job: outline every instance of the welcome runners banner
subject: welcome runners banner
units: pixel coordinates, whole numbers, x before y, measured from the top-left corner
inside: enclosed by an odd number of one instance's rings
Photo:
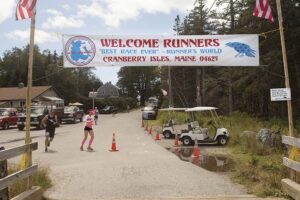
[[[259,66],[259,56],[258,35],[201,35],[179,36],[93,36],[63,35],[64,63],[64,67],[86,67],[109,66]]]

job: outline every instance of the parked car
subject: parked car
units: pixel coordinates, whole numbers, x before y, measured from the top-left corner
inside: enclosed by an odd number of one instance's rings
[[[30,113],[31,111],[30,120],[30,124],[31,126],[35,126],[38,129],[42,129],[44,128],[42,122],[42,120],[47,113],[48,115],[48,109],[44,107],[32,107]],[[18,115],[18,119],[17,123],[18,127],[19,130],[23,130],[25,128],[26,118],[26,112],[25,112]]]
[[[157,112],[158,112],[156,107],[154,106],[147,106],[143,108],[142,111],[142,118],[145,120],[151,120],[149,119],[155,120],[157,116]]]
[[[117,112],[117,108],[116,108],[113,106],[105,106],[105,108],[101,109],[99,112],[102,114],[107,114],[116,113]]]
[[[64,114],[61,120],[63,122],[67,122],[76,123],[76,120],[79,120],[81,123],[83,120],[84,113],[83,111],[78,108],[80,107],[74,106],[68,106],[64,107]]]
[[[30,116],[30,126],[33,126],[37,128],[38,129],[43,129],[42,119],[49,113],[49,111],[51,108],[50,106],[45,106],[39,105],[37,106],[33,106],[31,107]],[[23,130],[25,128],[26,118],[26,112],[25,112],[18,115],[18,119],[17,123],[18,127],[19,130]],[[52,108],[54,112],[58,119],[58,122],[56,126],[60,126],[59,125],[61,121],[63,112],[62,107],[60,107],[52,106]]]
[[[5,131],[5,129],[9,129],[10,126],[17,125],[17,109],[13,108],[0,108],[0,127],[2,127]]]

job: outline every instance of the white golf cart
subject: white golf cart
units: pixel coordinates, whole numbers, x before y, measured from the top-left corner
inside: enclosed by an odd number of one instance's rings
[[[161,111],[168,111],[169,117],[167,123],[163,124],[162,129],[162,133],[166,139],[174,138],[176,135],[177,133],[178,137],[183,131],[188,132],[187,128],[188,128],[186,124],[177,124],[178,122],[176,119],[176,112],[183,112],[188,108],[175,108],[171,107],[169,108],[165,108],[158,110]]]
[[[216,111],[217,108],[213,107],[193,107],[195,108],[190,108],[185,111],[187,112],[191,115],[192,121],[189,126],[189,131],[186,133],[181,133],[179,139],[182,143],[184,145],[193,145],[195,140],[197,140],[198,144],[217,144],[223,145],[227,144],[228,139],[229,137],[229,133],[227,129],[223,127],[219,118]],[[215,132],[214,136],[210,137],[208,134],[208,128],[200,127],[198,121],[195,121],[195,112],[204,112],[209,113],[209,117],[212,119],[209,121],[209,125],[212,125],[215,131]]]

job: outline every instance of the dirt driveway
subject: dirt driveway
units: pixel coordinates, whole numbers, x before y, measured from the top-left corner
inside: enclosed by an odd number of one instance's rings
[[[44,153],[43,136],[43,131],[31,131],[34,137],[33,141],[39,141],[39,149],[33,155],[34,161],[43,166],[48,166],[50,169],[51,177],[54,182],[54,187],[45,193],[50,199],[65,200],[85,200],[108,199],[138,199],[171,198],[192,199],[203,196],[211,195],[215,196],[222,195],[245,195],[246,191],[242,186],[232,183],[227,176],[214,173],[198,167],[188,162],[182,162],[174,155],[158,144],[141,128],[140,111],[132,111],[134,112],[118,114],[113,117],[112,115],[100,115],[99,123],[95,128],[94,152],[80,151],[79,148],[83,133],[83,129],[84,123],[64,125],[57,129],[57,134],[53,143],[50,147],[50,152]],[[5,139],[0,142],[8,147],[24,143],[15,139],[24,137],[24,131],[19,133],[16,129],[12,129],[6,137],[0,132],[0,138]],[[112,140],[112,133],[116,133],[116,141],[119,152],[109,152]]]

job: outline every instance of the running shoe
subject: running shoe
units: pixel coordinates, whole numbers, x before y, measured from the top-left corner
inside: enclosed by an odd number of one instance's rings
[[[91,151],[95,150],[93,148],[89,147],[88,146],[87,150]]]

